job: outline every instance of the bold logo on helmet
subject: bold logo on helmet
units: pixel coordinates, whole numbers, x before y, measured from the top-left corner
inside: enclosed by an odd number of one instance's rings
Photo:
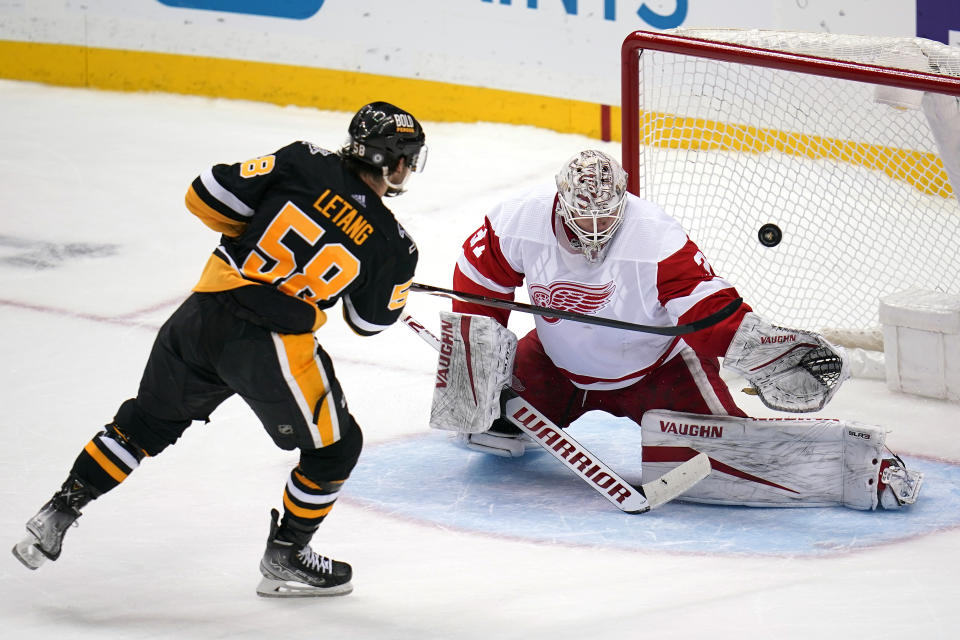
[[[564,281],[558,281],[547,285],[533,284],[529,286],[529,293],[534,304],[548,308],[586,314],[595,314],[608,304],[616,287],[613,281],[600,285],[594,285]],[[552,324],[558,322],[560,318],[543,317],[544,321]]]
[[[397,133],[404,133],[415,134],[415,123],[413,118],[411,115],[404,113],[399,113],[393,115]]]

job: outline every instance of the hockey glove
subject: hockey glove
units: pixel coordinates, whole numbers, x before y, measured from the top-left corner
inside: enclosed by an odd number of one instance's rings
[[[731,342],[724,357],[723,366],[744,376],[755,388],[763,404],[772,409],[789,412],[807,412],[819,410],[829,401],[849,375],[849,366],[842,349],[834,346],[816,333],[773,326],[755,313],[746,314]]]

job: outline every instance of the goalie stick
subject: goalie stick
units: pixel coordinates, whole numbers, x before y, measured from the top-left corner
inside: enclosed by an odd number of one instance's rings
[[[731,316],[743,302],[742,298],[737,298],[713,314],[690,323],[671,326],[661,326],[636,324],[618,320],[581,314],[573,312],[483,296],[417,283],[411,283],[410,291],[421,292],[454,300],[486,306],[518,311],[531,314],[645,333],[670,336],[677,336],[692,333],[712,326]]]
[[[700,453],[656,479],[640,486],[632,485],[586,449],[568,433],[560,429],[528,402],[510,389],[506,389],[501,398],[503,416],[620,510],[632,514],[644,513],[679,496],[708,475],[711,469],[709,459],[706,454]],[[399,319],[438,352],[441,348],[441,341],[423,325],[405,313]]]

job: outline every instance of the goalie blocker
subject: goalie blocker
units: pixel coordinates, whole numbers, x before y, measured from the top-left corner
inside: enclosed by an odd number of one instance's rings
[[[840,505],[862,510],[899,508],[916,500],[924,477],[921,473],[907,470],[900,459],[885,449],[886,432],[877,427],[846,421],[823,419],[760,419],[702,415],[656,410],[647,412],[642,419],[642,475],[645,482],[664,473],[699,452],[706,453],[711,460],[712,474],[682,495],[681,500],[714,504],[772,507],[820,507]]]
[[[432,428],[456,432],[456,443],[466,449],[503,457],[521,457],[532,440],[521,433],[502,433],[491,429],[492,424],[501,414],[501,391],[510,385],[517,346],[517,337],[513,333],[489,317],[440,311],[441,324],[438,363],[429,424]]]
[[[456,431],[462,434],[476,434],[488,431],[494,420],[500,417],[500,393],[511,381],[518,340],[514,334],[491,318],[484,316],[473,316],[441,311],[440,343],[437,370],[429,424],[432,428]]]

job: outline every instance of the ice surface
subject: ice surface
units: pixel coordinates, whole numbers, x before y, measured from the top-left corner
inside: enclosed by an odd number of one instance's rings
[[[345,639],[672,638],[954,638],[960,625],[958,494],[960,405],[890,393],[882,380],[851,380],[822,415],[885,425],[889,444],[929,476],[916,508],[898,513],[859,513],[840,509],[752,510],[672,504],[646,515],[625,517],[543,454],[505,461],[459,450],[426,427],[436,355],[402,325],[374,338],[358,338],[334,315],[318,335],[331,356],[368,443],[354,478],[314,541],[318,551],[353,563],[355,592],[343,598],[280,601],[257,598],[254,590],[271,507],[277,506],[294,454],[275,449],[245,404],[232,398],[156,460],[147,460],[120,488],[90,506],[66,539],[62,558],[30,573],[8,553],[0,564],[0,636],[7,638],[341,638]],[[300,138],[333,148],[342,142],[349,114],[190,97],[96,92],[0,81],[0,192],[3,196],[0,229],[0,427],[5,443],[0,450],[0,530],[10,547],[23,535],[23,524],[59,484],[80,449],[135,389],[156,329],[193,285],[218,237],[186,212],[182,198],[189,181],[208,165],[262,155]],[[410,193],[389,203],[422,250],[417,280],[445,287],[461,241],[479,225],[485,209],[510,191],[550,178],[564,159],[581,148],[600,147],[618,155],[618,146],[529,128],[489,124],[425,123],[432,157],[425,173],[412,178]],[[575,426],[577,438],[631,478],[636,434],[624,423],[593,414]],[[408,308],[416,318],[433,327],[444,301],[414,293]],[[772,415],[753,397],[738,396],[742,408],[756,416]],[[510,326],[523,333],[530,320],[516,315]]]

